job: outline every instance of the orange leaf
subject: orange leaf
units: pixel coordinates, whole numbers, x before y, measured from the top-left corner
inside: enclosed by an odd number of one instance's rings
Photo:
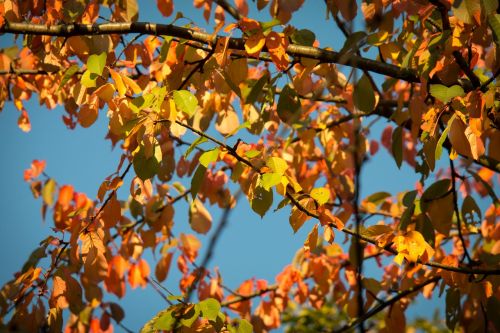
[[[234,133],[234,132],[239,126],[240,122],[237,113],[231,110],[227,110],[219,112],[215,126],[216,130],[223,135],[227,136]]]
[[[173,255],[173,254],[169,252],[162,256],[162,257],[158,263],[155,270],[155,275],[158,281],[161,282],[165,280],[168,275],[169,270],[171,263]]]
[[[42,173],[45,168],[46,164],[46,161],[42,160],[33,160],[31,164],[31,168],[24,171],[24,179],[25,181],[29,181],[32,179],[36,178]]]
[[[304,250],[307,251],[311,251],[315,249],[317,245],[318,239],[318,224],[315,224],[313,228],[308,235],[308,236],[304,244]]]
[[[70,185],[64,185],[59,189],[58,204],[60,205],[65,209],[69,206],[73,198],[74,190],[72,186]]]
[[[286,52],[288,45],[288,39],[283,33],[279,33],[272,31],[266,36],[266,45],[270,54],[274,64],[276,65],[279,70],[285,70],[289,63],[289,58]]]
[[[98,115],[98,105],[94,104],[85,104],[81,106],[80,111],[78,114],[78,121],[82,127],[87,128],[91,126],[97,119]]]
[[[180,236],[181,248],[182,252],[184,253],[191,262],[194,262],[198,254],[198,250],[200,249],[201,245],[200,241],[193,235],[187,235],[183,233],[182,232]]]
[[[258,33],[251,36],[246,39],[245,44],[245,49],[248,55],[251,56],[257,57],[264,46],[266,41],[265,37],[262,33]]]
[[[159,10],[163,16],[167,17],[171,15],[174,9],[174,5],[172,0],[157,0],[157,6]]]
[[[210,230],[212,223],[212,218],[210,214],[203,204],[199,199],[196,199],[190,207],[189,216],[189,221],[192,229],[197,232],[202,234],[206,234]]]
[[[244,16],[248,16],[248,11],[249,9],[246,0],[235,0],[235,5],[240,15]]]

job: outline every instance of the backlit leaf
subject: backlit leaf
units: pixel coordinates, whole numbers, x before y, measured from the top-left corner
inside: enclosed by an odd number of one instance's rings
[[[177,108],[186,114],[191,118],[194,114],[198,105],[198,101],[196,97],[190,92],[186,90],[177,90],[173,92],[173,99]]]
[[[210,230],[212,223],[212,218],[210,214],[203,204],[199,199],[194,199],[193,203],[190,205],[189,216],[189,222],[192,229],[197,232],[202,234],[206,234]]]
[[[274,173],[283,174],[285,174],[284,173],[288,167],[286,161],[279,157],[269,157],[266,162],[266,164]]]
[[[199,305],[203,317],[209,320],[216,320],[216,319],[221,308],[220,304],[216,299],[212,298],[208,298],[200,302]]]
[[[200,164],[206,168],[208,168],[209,164],[217,161],[219,156],[220,150],[219,148],[215,148],[211,150],[209,150],[207,151],[202,154],[199,159]]]
[[[51,178],[44,185],[42,191],[42,196],[44,203],[48,205],[48,206],[52,206],[54,202],[56,184],[55,180]]]
[[[97,75],[100,76],[102,75],[104,68],[106,64],[107,53],[105,52],[100,53],[102,54],[96,55],[97,54],[90,55],[87,61],[87,68],[89,72]]]
[[[310,193],[311,197],[317,201],[319,203],[318,204],[322,205],[328,202],[330,198],[330,192],[327,188],[321,187],[320,188],[316,188],[312,189]]]
[[[74,64],[68,68],[63,76],[59,85],[58,90],[65,86],[65,85],[79,70],[80,69],[78,65]]]
[[[455,85],[449,87],[439,84],[431,84],[430,87],[429,91],[431,95],[437,99],[445,104],[446,104],[454,98],[459,96],[461,97],[465,96],[465,93],[462,87]]]
[[[267,190],[262,186],[256,186],[253,192],[253,196],[250,202],[250,205],[253,211],[260,215],[262,218],[271,206],[273,202],[273,190]]]

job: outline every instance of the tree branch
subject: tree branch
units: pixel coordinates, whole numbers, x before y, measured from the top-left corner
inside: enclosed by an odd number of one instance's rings
[[[87,24],[66,24],[47,26],[39,24],[21,23],[6,22],[4,26],[0,27],[0,33],[7,33],[33,35],[43,35],[68,37],[72,36],[137,33],[148,35],[167,35],[205,44],[213,45],[218,36],[194,30],[173,25],[151,23],[147,22],[119,23]],[[344,60],[340,53],[325,49],[294,44],[290,44],[287,48],[287,52],[290,56],[307,58],[319,60],[324,63],[334,63],[341,64],[377,73],[410,82],[420,82],[420,78],[414,70],[400,67],[353,55]],[[240,38],[230,38],[228,45],[229,49],[244,50],[245,41]]]
[[[346,332],[360,324],[364,322],[384,309],[389,306],[395,303],[401,299],[421,289],[427,285],[438,282],[441,278],[440,276],[436,276],[422,283],[416,285],[406,290],[400,292],[395,296],[378,305],[370,310],[371,311],[366,312],[364,316],[358,318],[349,324],[345,326],[339,330],[333,330],[336,333]]]
[[[248,160],[237,153],[235,149],[205,133],[196,129],[191,126],[180,121],[176,120],[177,124],[186,128],[199,135],[204,137],[220,146],[222,148],[227,150],[230,155],[234,157],[239,161],[243,163],[259,174],[263,174],[263,172]],[[464,274],[477,274],[500,275],[500,269],[487,269],[463,267],[457,267],[445,265],[435,262],[430,261],[428,262],[424,262],[419,259],[416,262],[425,266],[432,267]],[[396,256],[399,252],[392,248],[392,243],[383,247],[379,246],[377,240],[371,238],[345,227],[341,229],[332,224],[332,226],[345,233],[351,235],[369,243],[374,244],[377,248],[382,249]],[[307,215],[318,220],[319,220],[319,215],[306,209],[287,189],[286,196],[292,202],[295,207]],[[171,122],[168,120],[159,119],[154,123],[169,123]]]

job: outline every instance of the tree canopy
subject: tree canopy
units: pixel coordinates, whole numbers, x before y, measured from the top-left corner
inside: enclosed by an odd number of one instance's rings
[[[194,0],[193,6],[202,11],[206,22],[193,22],[175,10],[174,0],[155,1],[164,22],[139,21],[139,0],[5,0],[0,3],[0,34],[13,45],[0,51],[0,108],[11,102],[19,111],[18,127],[27,133],[31,128],[27,101],[35,99],[48,110],[61,106],[63,123],[70,129],[87,128],[102,120],[108,123],[107,141],[122,154],[115,171],[96,185],[97,197],[91,197],[47,172],[45,160],[34,160],[24,172],[24,179],[42,206],[42,218],[49,220],[54,234],[41,241],[14,278],[0,289],[0,330],[23,332],[96,332],[131,331],[123,323],[126,314],[120,305],[106,296],[126,297],[127,289],[152,285],[165,301],[165,308],[142,325],[142,332],[267,332],[288,323],[298,331],[325,332],[365,331],[400,332],[409,327],[425,329],[439,324],[439,318],[406,319],[405,312],[420,295],[443,304],[447,329],[471,332],[500,332],[500,203],[497,196],[500,178],[500,80],[500,10],[498,0],[317,0],[318,16],[331,31],[345,37],[342,49],[334,49],[318,40],[314,31],[290,24],[292,17],[300,16],[304,0]],[[308,234],[292,261],[271,281],[250,277],[234,289],[227,286],[212,257],[223,230],[231,223],[231,212],[239,200],[249,201],[248,218],[258,220],[279,210],[289,211],[289,224],[294,233],[307,228]],[[420,180],[402,193],[377,192],[361,198],[363,167],[381,151],[387,149],[399,169],[404,163]],[[162,285],[172,270],[180,270],[179,293],[173,293]],[[174,224],[190,224],[190,233],[174,233]],[[175,212],[180,201],[187,202],[187,212]],[[146,260],[145,253],[155,253],[155,261]],[[127,196],[118,196],[118,189],[127,188]],[[380,178],[396,179],[380,170]],[[258,20],[265,11],[272,19]],[[378,131],[375,124],[382,119],[383,127]],[[219,221],[211,216],[218,210]]]

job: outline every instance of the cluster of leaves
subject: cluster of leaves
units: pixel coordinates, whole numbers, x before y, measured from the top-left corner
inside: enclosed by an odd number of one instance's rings
[[[419,294],[430,299],[446,293],[446,325],[451,329],[500,331],[499,310],[500,203],[495,192],[500,170],[500,124],[498,91],[500,23],[497,0],[362,1],[328,0],[323,8],[347,39],[339,52],[320,47],[313,32],[290,25],[290,19],[300,13],[304,0],[260,0],[255,3],[258,11],[269,10],[272,20],[263,22],[247,17],[250,9],[246,1],[194,0],[194,7],[203,8],[206,21],[215,23],[212,31],[174,25],[181,14],[170,25],[138,22],[138,1],[56,0],[46,2],[6,0],[0,3],[0,33],[22,34],[24,41],[0,52],[0,106],[10,100],[20,112],[18,124],[23,132],[31,129],[26,103],[35,95],[49,109],[64,105],[62,120],[69,129],[92,126],[100,117],[108,121],[108,140],[124,152],[116,170],[101,183],[95,200],[48,176],[46,162],[35,160],[24,176],[36,198],[41,197],[43,218],[51,212],[55,234],[42,241],[15,277],[0,289],[0,325],[8,329],[34,331],[42,326],[54,332],[113,332],[113,322],[123,327],[124,311],[118,304],[107,300],[107,292],[125,298],[127,288],[153,286],[160,292],[174,260],[182,276],[178,283],[181,296],[165,296],[170,305],[145,324],[142,331],[265,332],[279,327],[286,309],[302,306],[313,322],[288,321],[315,329],[363,327],[375,314],[382,318],[373,326],[380,331],[405,331],[405,311]],[[294,231],[311,228],[292,264],[285,266],[274,283],[251,277],[234,290],[224,285],[222,274],[208,265],[218,229],[200,265],[197,261],[202,243],[195,234],[173,233],[174,222],[182,223],[174,209],[176,202],[187,201],[189,224],[194,233],[205,235],[212,229],[213,221],[208,205],[225,211],[218,227],[223,228],[230,212],[242,192],[259,217],[290,206],[289,224]],[[391,153],[398,168],[405,162],[421,178],[414,188],[402,193],[378,192],[359,200],[361,167],[379,152],[379,142]],[[130,170],[134,171],[128,198],[119,199],[117,194]],[[157,0],[158,10],[167,17],[174,13],[173,0]],[[384,118],[391,122],[375,140],[372,119]],[[348,30],[356,16],[363,16],[367,32]],[[158,255],[153,274],[144,256],[146,250]],[[364,263],[373,259],[381,274],[363,271]],[[377,50],[377,59],[362,58],[362,51]],[[347,74],[349,67],[364,70],[362,78]],[[388,77],[380,86],[373,78],[371,71]],[[340,232],[346,235],[345,247],[335,239]],[[339,321],[325,323],[322,317],[337,315]],[[127,41],[123,35],[139,34]],[[227,13],[235,20],[226,24]]]

